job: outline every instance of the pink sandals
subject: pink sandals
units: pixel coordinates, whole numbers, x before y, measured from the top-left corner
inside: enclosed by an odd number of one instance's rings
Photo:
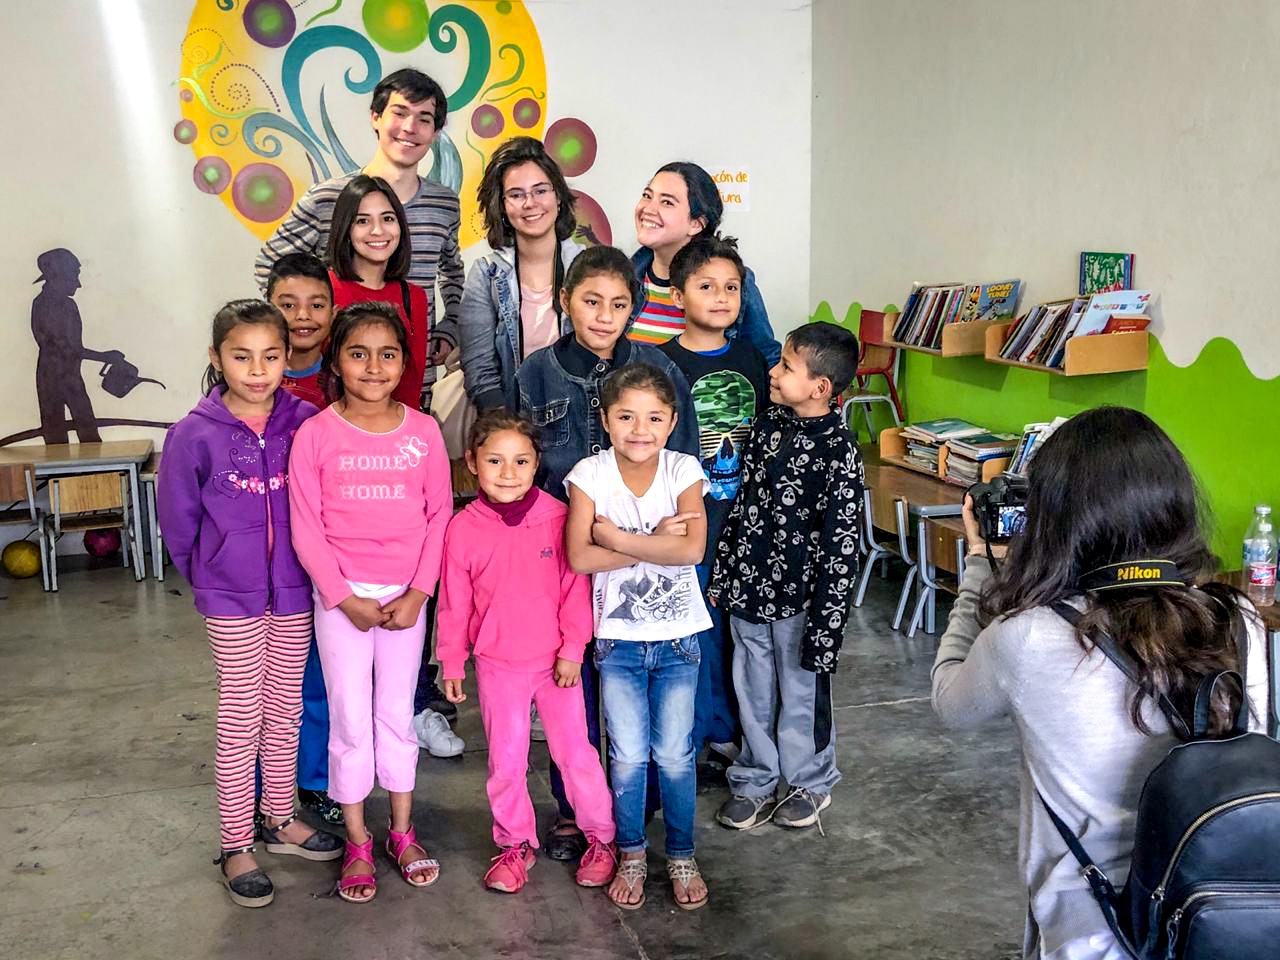
[[[363,862],[370,864],[368,873],[339,877],[337,891],[340,898],[350,903],[365,903],[371,901],[376,894],[376,884],[373,848],[373,838],[371,833],[365,842],[359,844],[346,840],[342,868],[344,872],[352,862]],[[362,887],[371,887],[374,891],[363,897],[355,895],[351,891]]]
[[[391,829],[389,824],[389,832],[386,847],[387,852],[396,862],[405,881],[412,886],[421,888],[433,884],[439,877],[439,861],[433,858],[421,858],[400,866],[400,859],[406,849],[418,845],[413,826],[403,833],[399,833]],[[436,871],[430,878],[425,880],[412,878],[414,874],[430,868]]]

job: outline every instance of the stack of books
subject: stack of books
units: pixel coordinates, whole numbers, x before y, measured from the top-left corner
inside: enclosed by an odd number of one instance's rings
[[[1149,291],[1124,290],[1047,302],[1035,306],[1012,325],[1000,353],[1001,358],[1022,363],[1037,364],[1053,368],[1061,368],[1065,360],[1066,342],[1073,337],[1101,333],[1106,330],[1113,314],[1131,315],[1144,314],[1151,295]]]
[[[894,328],[893,339],[901,344],[940,350],[944,326],[951,324],[1014,317],[1021,285],[1019,279],[987,284],[965,284],[957,283],[927,284],[915,283],[909,293],[902,313]]]
[[[905,460],[911,465],[936,475],[938,471],[940,451],[943,443],[961,438],[976,436],[985,433],[984,429],[969,422],[954,418],[943,418],[910,425],[902,430],[902,438],[906,443]]]
[[[1035,454],[1047,438],[1068,418],[1058,417],[1051,422],[1026,424],[1023,434],[1012,454],[1009,465],[1005,472],[1012,475],[1026,476],[1028,467]]]
[[[1010,457],[1020,440],[1020,435],[1012,433],[982,433],[958,439],[947,441],[948,451],[944,480],[957,485],[970,486],[982,479],[983,465],[986,461]]]

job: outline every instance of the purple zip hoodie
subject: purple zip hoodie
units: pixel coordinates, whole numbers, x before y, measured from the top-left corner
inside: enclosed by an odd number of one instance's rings
[[[221,398],[226,387],[219,387],[167,432],[157,487],[157,512],[162,534],[177,569],[192,584],[197,610],[206,617],[260,617],[268,610],[283,616],[312,610],[311,584],[292,547],[289,527],[288,462],[293,436],[301,424],[319,411],[280,387],[261,439],[227,409]],[[273,528],[273,542],[269,548],[267,532],[268,514]]]

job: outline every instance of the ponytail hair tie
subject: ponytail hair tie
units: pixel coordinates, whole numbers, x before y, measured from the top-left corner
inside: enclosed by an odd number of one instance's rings
[[[1145,559],[1126,561],[1104,565],[1089,571],[1081,576],[1076,584],[1084,591],[1096,592],[1138,587],[1163,586],[1188,586],[1187,582],[1181,575],[1176,564],[1170,561]]]

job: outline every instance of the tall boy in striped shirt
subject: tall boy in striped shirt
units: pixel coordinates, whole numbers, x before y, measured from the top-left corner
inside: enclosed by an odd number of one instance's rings
[[[458,342],[458,320],[465,276],[459,244],[460,206],[457,194],[446,186],[420,177],[417,170],[447,118],[447,97],[437,82],[417,69],[405,68],[385,76],[374,89],[371,104],[371,125],[378,141],[374,156],[362,169],[320,182],[310,188],[259,251],[254,272],[264,291],[272,265],[285,254],[307,252],[324,258],[335,204],[346,184],[360,172],[389,182],[405,209],[412,254],[408,280],[425,289],[430,313],[430,341],[419,408],[428,412],[435,370]],[[428,709],[447,718],[456,716],[457,708],[446,701],[436,682],[438,668],[430,662],[430,626],[414,708],[417,715]],[[425,747],[435,756],[456,756],[463,751],[463,741],[450,732],[447,722],[427,714]],[[437,275],[444,307],[442,320],[434,302]],[[427,612],[428,625],[433,621],[434,597]]]
[[[334,205],[345,185],[359,173],[383,178],[392,186],[405,208],[412,247],[412,259],[408,279],[426,291],[431,314],[431,335],[427,365],[429,371],[441,364],[457,341],[457,326],[465,273],[459,246],[460,207],[458,195],[448,187],[420,177],[417,170],[447,118],[447,100],[440,86],[431,77],[409,67],[389,74],[374,89],[371,106],[371,125],[377,137],[377,152],[363,168],[313,185],[296,203],[293,210],[261,248],[255,263],[255,276],[264,290],[272,264],[288,253],[305,252],[324,257]],[[442,320],[433,301],[438,274],[444,309]],[[430,392],[424,383],[423,407]]]

